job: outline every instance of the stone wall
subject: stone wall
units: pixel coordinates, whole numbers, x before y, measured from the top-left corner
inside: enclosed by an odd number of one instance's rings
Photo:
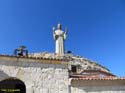
[[[125,93],[125,80],[75,80],[71,82],[71,86],[72,84],[71,89],[71,93]]]
[[[26,86],[26,93],[68,93],[69,89],[68,91],[68,67],[67,65],[62,63],[62,64],[58,62],[52,63],[54,64],[43,62],[36,62],[36,60],[31,60],[23,58],[14,58],[4,57],[0,57],[0,81],[11,77],[14,77],[24,82]]]
[[[94,87],[71,87],[71,93],[125,93],[125,86],[99,86],[101,87],[97,86],[92,86]]]

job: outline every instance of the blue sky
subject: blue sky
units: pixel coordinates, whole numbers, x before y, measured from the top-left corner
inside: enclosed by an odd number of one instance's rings
[[[28,50],[31,52],[45,52],[43,51],[53,52],[55,51],[55,47],[53,38],[52,33],[52,26],[56,26],[59,22],[63,25],[63,29],[68,26],[69,30],[69,31],[67,39],[65,45],[66,43],[66,51],[70,50],[71,51],[75,54],[86,57],[87,58],[93,60],[110,69],[112,73],[113,73],[119,76],[125,76],[125,0],[0,0],[0,54],[12,54],[14,49],[21,45],[23,45],[27,46]]]

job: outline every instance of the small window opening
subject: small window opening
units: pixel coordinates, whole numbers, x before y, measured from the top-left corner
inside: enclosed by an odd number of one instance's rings
[[[72,65],[71,68],[72,72],[75,73],[77,72],[77,67],[74,65]]]

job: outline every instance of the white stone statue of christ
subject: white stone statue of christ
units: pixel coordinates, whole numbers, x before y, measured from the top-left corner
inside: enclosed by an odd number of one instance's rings
[[[53,29],[53,35],[55,42],[56,45],[55,46],[56,50],[55,48],[56,55],[57,54],[63,55],[65,51],[64,42],[66,38],[68,30],[66,29],[65,33],[63,30],[62,32],[62,28],[61,24],[58,24],[57,30],[55,30],[54,26]]]

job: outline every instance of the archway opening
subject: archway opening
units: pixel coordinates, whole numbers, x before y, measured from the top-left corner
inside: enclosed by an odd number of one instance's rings
[[[0,93],[26,93],[26,87],[23,81],[22,81],[18,79],[12,78],[8,78],[10,79],[7,79],[0,81]]]

